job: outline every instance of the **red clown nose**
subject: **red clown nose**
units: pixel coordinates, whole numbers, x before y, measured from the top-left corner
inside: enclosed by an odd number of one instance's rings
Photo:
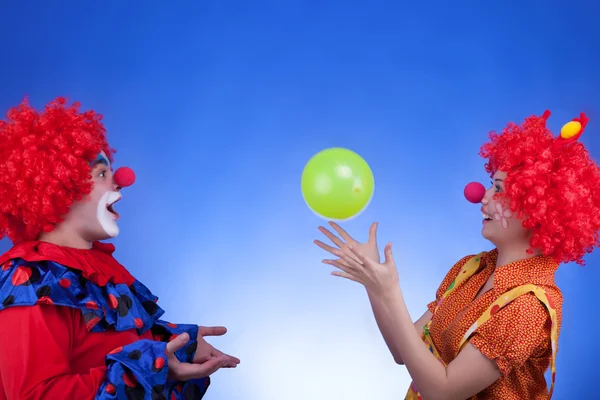
[[[134,172],[131,168],[125,167],[121,167],[115,171],[114,176],[115,183],[122,188],[130,186],[134,183],[136,178]]]
[[[464,195],[467,200],[472,203],[477,203],[481,202],[486,193],[485,187],[481,183],[477,182],[472,182],[467,184],[464,190]]]

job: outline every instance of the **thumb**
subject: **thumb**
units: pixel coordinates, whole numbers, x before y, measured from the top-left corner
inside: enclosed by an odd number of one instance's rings
[[[369,242],[375,242],[376,244],[376,236],[378,224],[377,222],[374,222],[371,226],[369,230]]]
[[[169,342],[166,347],[167,355],[171,355],[175,353],[177,351],[182,348],[187,344],[189,340],[189,336],[187,333],[183,333],[175,338],[175,339]]]
[[[392,250],[392,246],[391,242],[387,244],[384,250],[385,260],[385,264],[388,265],[395,265],[395,262],[393,258]]]

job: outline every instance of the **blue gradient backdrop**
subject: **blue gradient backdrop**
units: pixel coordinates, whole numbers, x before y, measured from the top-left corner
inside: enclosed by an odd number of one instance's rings
[[[469,180],[489,181],[477,152],[488,131],[548,108],[554,111],[549,124],[556,131],[583,110],[592,118],[583,140],[595,157],[600,157],[600,77],[600,54],[597,1],[507,1],[487,6],[478,1],[459,2],[327,1],[72,1],[50,2],[24,0],[19,3],[4,1],[1,9],[0,106],[3,112],[27,95],[37,107],[62,94],[104,114],[112,146],[118,149],[116,164],[134,167],[139,179],[119,204],[122,233],[116,240],[118,259],[157,294],[169,320],[229,327],[229,333],[211,343],[243,360],[237,369],[216,372],[207,400],[402,399],[410,380],[405,368],[394,364],[375,325],[364,290],[352,282],[333,277],[320,261],[327,255],[313,244],[320,221],[302,202],[299,179],[304,165],[313,154],[332,145],[358,151],[371,165],[376,179],[376,192],[370,207],[357,219],[342,225],[363,241],[371,221],[380,221],[380,246],[393,241],[403,289],[413,317],[418,319],[448,269],[462,256],[492,247],[481,236],[480,208],[465,201],[461,190]],[[596,388],[595,339],[599,324],[593,317],[600,277],[600,252],[586,258],[588,266],[564,265],[556,275],[565,296],[563,328],[559,346],[556,399],[589,398]],[[5,239],[1,251],[11,246]]]

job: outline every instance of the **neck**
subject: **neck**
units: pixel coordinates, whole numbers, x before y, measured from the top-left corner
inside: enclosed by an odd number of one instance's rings
[[[518,261],[535,257],[541,254],[540,252],[535,250],[531,254],[526,251],[529,249],[529,242],[522,244],[514,244],[501,246],[497,246],[498,254],[496,263],[496,267],[501,267],[508,264]]]
[[[38,240],[49,243],[64,247],[74,248],[79,249],[92,249],[92,242],[86,240],[78,235],[71,229],[67,230],[63,225],[58,225],[50,232],[44,232],[39,236]]]

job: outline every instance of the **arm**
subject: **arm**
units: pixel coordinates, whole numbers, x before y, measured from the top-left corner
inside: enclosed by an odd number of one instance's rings
[[[386,310],[381,306],[382,304],[367,291],[371,305],[376,322],[387,346],[393,357],[395,362],[400,365],[404,365],[404,362],[401,356],[399,348],[395,345],[393,332],[389,330],[391,327],[386,322],[386,315],[385,317]],[[420,336],[424,326],[428,323],[432,316],[432,312],[428,310],[414,323],[414,327],[418,335]]]
[[[186,331],[189,336],[189,341],[187,345],[175,352],[176,357],[182,362],[193,364],[198,344],[198,340],[199,326],[190,324],[175,324],[162,320],[158,320],[151,329],[154,340],[162,342],[169,342]],[[201,399],[208,390],[211,383],[210,375],[205,377],[197,379],[193,379],[186,381],[177,381],[169,379],[167,386],[174,387],[173,393],[171,399],[175,400],[182,399]]]
[[[436,303],[440,300],[442,296],[461,269],[471,256],[466,256],[457,262],[449,271],[436,291],[436,300],[431,302],[427,305],[427,309],[421,317],[413,324],[419,336],[420,336],[425,325],[431,320]],[[404,362],[401,356],[398,348],[394,347],[392,337],[393,334],[386,329],[383,320],[385,312],[382,308],[380,302],[374,301],[371,294],[369,294],[369,299],[379,328],[389,349],[393,356],[396,363],[404,366]]]
[[[455,360],[445,367],[440,363],[424,344],[419,333],[415,329],[403,299],[401,291],[398,289],[374,300],[375,307],[382,316],[381,320],[385,330],[391,333],[390,340],[401,355],[402,359],[415,383],[424,399],[437,399],[448,400],[469,398],[491,385],[501,376],[495,362],[487,358],[471,344],[467,344]]]
[[[418,335],[421,336],[424,326],[431,320],[432,314],[428,309],[414,324],[414,326],[416,330]],[[394,360],[400,365],[404,365],[404,363],[398,351],[398,358]]]
[[[168,369],[166,352],[166,344],[149,340],[142,340],[114,351],[106,357],[106,365],[95,368],[84,374],[73,374],[70,369],[69,356],[74,337],[74,326],[80,323],[80,316],[77,310],[65,307],[35,305],[10,308],[0,311],[0,375],[7,399],[32,400],[55,398],[100,399],[126,399],[138,393],[146,393],[149,398],[155,387],[166,384]],[[129,357],[133,353],[140,357]]]

